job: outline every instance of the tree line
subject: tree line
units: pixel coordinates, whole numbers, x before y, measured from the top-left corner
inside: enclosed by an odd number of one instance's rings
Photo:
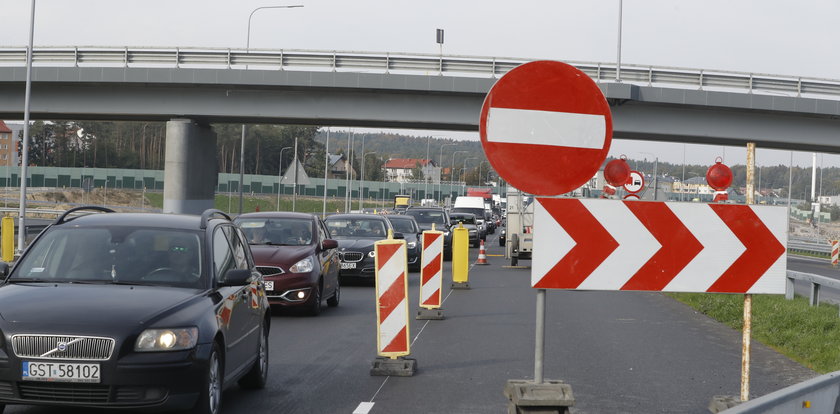
[[[466,181],[467,185],[477,185],[498,180],[477,141],[461,141],[439,136],[412,136],[389,133],[371,133],[311,126],[263,125],[248,125],[245,129],[244,173],[248,174],[277,175],[292,164],[295,137],[298,139],[298,154],[308,176],[323,177],[325,154],[329,135],[329,153],[342,155],[350,159],[355,173],[352,178],[379,181],[384,179],[384,164],[392,158],[430,159],[443,170],[442,181]],[[163,170],[165,162],[166,122],[56,120],[52,121],[35,121],[30,128],[29,164],[39,166],[150,169]],[[212,124],[216,138],[218,172],[239,173],[242,126],[238,124]],[[687,165],[630,159],[630,167],[651,175],[655,168],[659,175],[683,178],[704,177],[709,165]],[[787,197],[789,174],[788,165],[756,167],[756,188],[766,191],[772,189],[781,197]],[[840,194],[840,168],[831,167],[818,169],[817,194],[828,195]],[[810,198],[811,168],[792,167],[793,198]],[[730,165],[734,176],[733,187],[744,187],[746,182],[746,166]],[[415,164],[415,177],[421,180],[422,174]]]

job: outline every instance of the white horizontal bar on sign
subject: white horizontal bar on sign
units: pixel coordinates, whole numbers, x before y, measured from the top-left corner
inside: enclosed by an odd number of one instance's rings
[[[571,147],[593,149],[603,149],[606,131],[606,121],[603,115],[516,109],[491,107],[487,119],[487,142],[529,144]]]

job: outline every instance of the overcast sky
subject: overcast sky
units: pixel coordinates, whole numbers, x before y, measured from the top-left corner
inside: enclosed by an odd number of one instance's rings
[[[551,59],[566,61],[615,63],[617,52],[618,0],[562,1],[431,0],[427,1],[380,0],[243,0],[237,1],[207,0],[38,0],[36,5],[35,46],[135,46],[244,48],[248,37],[248,16],[260,6],[303,4],[303,8],[258,10],[251,19],[250,48],[427,53],[439,53],[434,29],[445,29],[444,54]],[[834,79],[840,79],[840,38],[837,34],[837,18],[840,14],[840,0],[779,1],[775,0],[624,0],[621,63],[725,70]],[[30,2],[25,0],[1,0],[3,23],[0,27],[0,46],[24,46],[28,41]],[[682,163],[684,145],[614,140],[611,152],[634,158],[656,158]],[[686,162],[698,164],[712,164],[715,156],[725,155],[728,164],[744,164],[745,152],[742,148],[687,145]],[[756,158],[758,165],[788,165],[790,152],[759,149]],[[455,137],[461,139],[478,139],[478,133],[436,131],[408,132],[413,134]],[[811,153],[795,153],[794,164],[811,165]],[[825,155],[824,166],[840,166],[840,156]]]

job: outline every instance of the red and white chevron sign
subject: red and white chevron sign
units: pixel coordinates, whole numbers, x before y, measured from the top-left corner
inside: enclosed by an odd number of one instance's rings
[[[534,242],[532,268],[532,287],[568,289],[783,294],[785,289],[787,229],[786,208],[767,206],[606,200],[602,199],[539,198],[535,209]]]
[[[420,307],[431,309],[435,309],[440,308],[441,304],[442,276],[443,252],[443,232],[437,231],[424,231],[422,234],[421,275],[420,302]]]
[[[409,354],[409,346],[407,284],[406,276],[407,272],[407,251],[405,241],[388,239],[375,242],[375,272],[377,303],[377,347],[378,355],[388,357],[404,356]]]

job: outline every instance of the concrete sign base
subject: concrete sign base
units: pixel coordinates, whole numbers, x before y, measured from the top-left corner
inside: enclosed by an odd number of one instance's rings
[[[386,357],[378,357],[373,361],[370,373],[371,376],[413,376],[417,369],[417,361],[412,358],[399,357],[394,359]]]
[[[570,385],[557,380],[547,380],[539,384],[526,380],[508,380],[503,393],[509,399],[508,414],[529,414],[533,413],[550,414],[570,414],[570,407],[574,406],[574,397]]]
[[[451,289],[463,289],[467,290],[471,288],[470,287],[469,282],[453,282],[451,285]]]
[[[443,312],[442,313],[443,309],[437,308],[439,309],[434,309],[420,308],[417,313],[416,320],[441,320],[445,319]]]

